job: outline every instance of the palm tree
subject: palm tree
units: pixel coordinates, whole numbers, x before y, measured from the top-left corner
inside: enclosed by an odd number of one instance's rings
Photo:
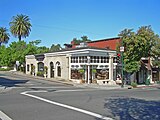
[[[24,37],[24,38],[28,37],[31,30],[32,25],[31,25],[29,17],[25,15],[21,14],[19,15],[15,16],[14,15],[12,19],[14,19],[9,23],[10,25],[10,30],[12,34],[16,37],[18,37],[19,41],[21,41],[21,38]]]
[[[4,27],[0,27],[0,47],[2,43],[7,43],[9,39],[9,33],[7,33],[7,29]]]

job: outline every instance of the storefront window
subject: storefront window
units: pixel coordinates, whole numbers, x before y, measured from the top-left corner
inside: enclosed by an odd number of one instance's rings
[[[79,63],[82,63],[82,57],[80,55],[79,59]]]
[[[71,69],[71,79],[82,79],[82,73],[79,73],[81,72],[77,69],[73,69],[72,71]]]
[[[97,71],[95,75],[95,77],[99,80],[109,79],[109,70],[103,69],[99,69],[95,70]]]

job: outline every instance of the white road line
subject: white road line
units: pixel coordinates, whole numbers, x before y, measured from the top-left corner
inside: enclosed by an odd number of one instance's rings
[[[0,120],[13,120],[11,118],[6,115],[6,114],[1,111],[0,112]]]
[[[75,106],[72,106],[60,103],[54,101],[48,100],[44,98],[40,97],[30,94],[29,93],[35,92],[39,92],[37,91],[25,91],[27,92],[23,92],[20,94],[27,96],[40,100],[48,103],[62,107],[76,111],[86,114],[91,116],[105,120],[114,120],[112,118],[101,115],[93,112],[89,111],[74,107]],[[38,91],[40,92],[46,92],[48,91]]]

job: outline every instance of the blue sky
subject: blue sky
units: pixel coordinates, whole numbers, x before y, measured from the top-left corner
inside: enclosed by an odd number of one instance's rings
[[[9,29],[9,23],[12,17],[18,14],[24,14],[29,16],[31,20],[32,28],[31,33],[29,37],[23,39],[27,42],[35,40],[42,40],[40,46],[45,46],[49,47],[53,44],[60,44],[63,46],[64,43],[69,43],[74,38],[79,38],[84,35],[88,36],[92,40],[96,40],[113,37],[117,37],[119,32],[126,28],[132,28],[136,30],[141,26],[147,25],[151,25],[154,32],[160,35],[160,0],[0,0],[0,26],[5,27]],[[14,42],[12,41],[17,41],[17,38],[14,38],[11,34],[9,43]]]

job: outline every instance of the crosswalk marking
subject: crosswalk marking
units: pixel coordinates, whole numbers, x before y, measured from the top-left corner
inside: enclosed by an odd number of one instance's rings
[[[6,114],[1,111],[0,112],[0,120],[13,120],[11,118],[6,115]]]

